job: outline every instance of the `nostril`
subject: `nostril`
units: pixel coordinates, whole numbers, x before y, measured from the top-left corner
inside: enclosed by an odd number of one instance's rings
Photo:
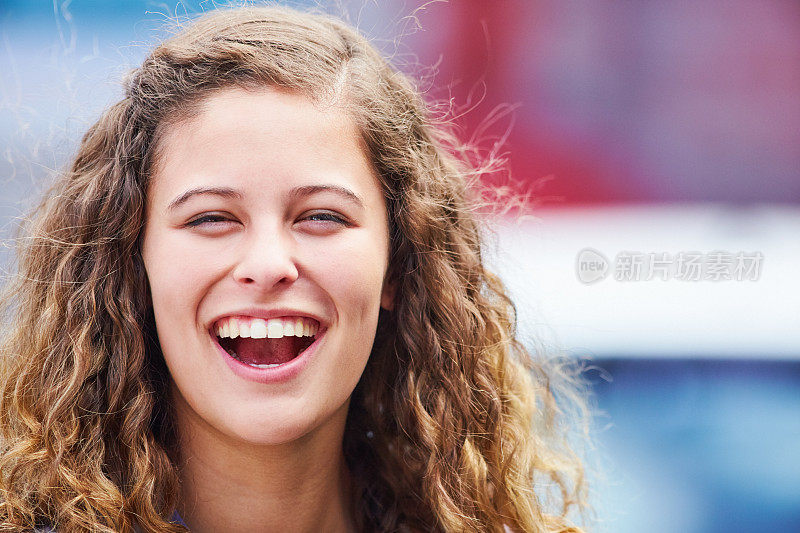
[[[266,274],[265,276],[256,278],[252,276],[235,276],[235,279],[240,283],[246,285],[262,285],[266,287],[282,284],[290,284],[298,278],[297,272],[296,271],[292,273],[288,273],[273,275]]]
[[[299,277],[299,266],[293,251],[289,243],[283,242],[284,237],[271,232],[270,235],[259,235],[259,239],[254,239],[243,244],[234,258],[233,268],[231,274],[233,278],[237,283],[251,287],[257,286],[265,289],[279,284],[288,285]]]

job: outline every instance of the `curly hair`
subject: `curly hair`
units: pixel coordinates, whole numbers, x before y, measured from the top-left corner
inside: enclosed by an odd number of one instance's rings
[[[318,101],[334,98],[356,121],[383,189],[390,222],[390,279],[397,292],[393,311],[381,310],[374,347],[363,375],[352,396],[343,445],[354,486],[353,513],[361,531],[577,531],[566,517],[584,508],[585,486],[581,462],[570,446],[553,380],[568,377],[566,371],[530,354],[517,338],[515,309],[499,278],[484,267],[484,231],[476,209],[480,197],[473,185],[480,174],[443,121],[435,119],[412,80],[395,69],[357,32],[334,17],[274,7],[212,11],[157,47],[127,79],[124,99],[109,108],[84,136],[76,156],[37,209],[18,249],[19,275],[3,299],[9,329],[2,342],[2,388],[0,400],[0,531],[16,531],[45,523],[69,532],[186,531],[171,521],[180,489],[175,457],[176,438],[167,390],[169,378],[156,338],[147,279],[140,250],[148,184],[165,127],[193,116],[204,98],[223,88],[282,87]]]

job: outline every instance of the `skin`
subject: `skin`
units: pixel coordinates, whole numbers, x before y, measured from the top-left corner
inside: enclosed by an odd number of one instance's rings
[[[343,460],[342,441],[350,396],[364,369],[374,341],[379,307],[392,308],[392,291],[385,281],[389,247],[387,212],[381,189],[352,119],[333,105],[321,106],[300,95],[271,88],[252,91],[224,89],[206,98],[198,115],[167,129],[148,194],[147,218],[142,251],[149,280],[159,341],[172,378],[172,398],[180,437],[181,515],[193,532],[280,531],[352,531],[348,473]],[[208,331],[214,319],[244,308],[268,309],[288,306],[321,317],[328,328],[315,353],[297,375],[281,383],[259,383],[237,376],[224,361]],[[350,190],[362,204],[331,190],[298,195],[296,187],[332,185]],[[232,188],[236,194],[196,193],[172,209],[169,205],[195,187]]]

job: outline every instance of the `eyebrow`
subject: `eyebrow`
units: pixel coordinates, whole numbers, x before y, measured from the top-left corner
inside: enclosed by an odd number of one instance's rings
[[[295,198],[310,196],[322,192],[330,192],[346,198],[364,209],[365,205],[361,197],[346,187],[332,184],[319,184],[296,187],[291,190],[290,197]],[[225,198],[242,199],[244,195],[239,191],[229,187],[196,187],[186,191],[171,201],[166,210],[171,211],[185,203],[194,196],[208,194],[220,196]]]
[[[318,185],[310,185],[293,188],[289,195],[294,198],[309,196],[323,192],[330,192],[346,198],[356,204],[364,210],[365,206],[364,201],[356,193],[345,187],[332,184],[320,184]]]
[[[188,201],[192,197],[197,195],[208,194],[215,195],[227,198],[242,199],[243,197],[242,193],[230,187],[196,187],[186,191],[171,201],[167,208],[167,211],[172,211]]]

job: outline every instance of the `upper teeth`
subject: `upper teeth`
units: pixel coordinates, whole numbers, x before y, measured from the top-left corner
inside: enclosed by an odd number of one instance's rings
[[[286,317],[266,319],[238,317],[230,317],[221,320],[216,324],[217,334],[220,338],[281,338],[285,336],[295,336],[299,337],[306,336],[313,337],[318,330],[319,325],[315,320],[302,317]]]

